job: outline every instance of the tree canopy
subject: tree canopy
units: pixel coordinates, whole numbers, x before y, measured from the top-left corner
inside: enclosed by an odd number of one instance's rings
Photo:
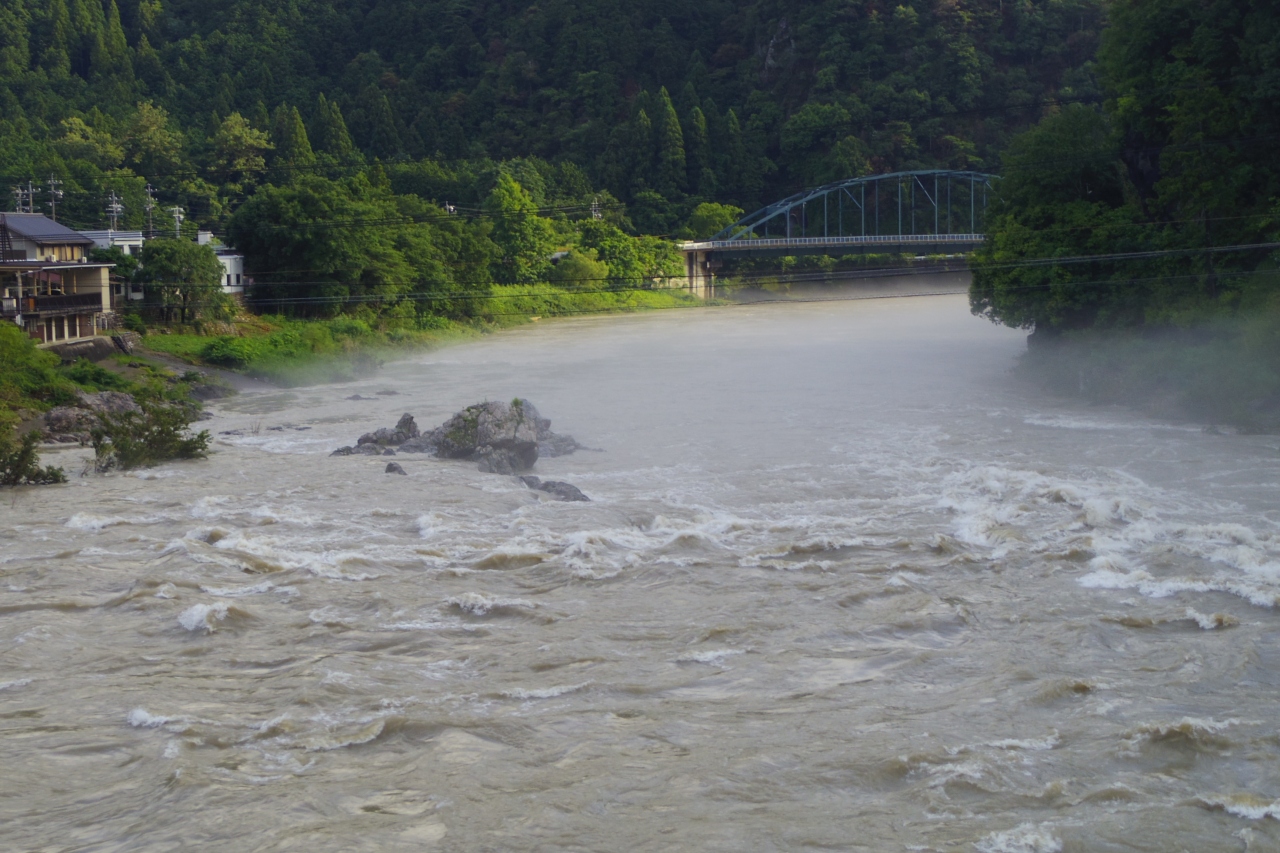
[[[1012,142],[1004,156],[997,200],[988,218],[988,244],[979,252],[971,300],[975,311],[995,320],[1047,334],[1089,327],[1181,326],[1234,313],[1260,296],[1259,271],[1275,268],[1268,245],[1280,237],[1275,198],[1280,197],[1280,164],[1273,143],[1280,126],[1280,81],[1274,60],[1280,51],[1280,7],[1274,0],[1117,0],[1109,6],[1110,22],[1102,38],[1098,73],[1107,96],[1104,108],[1076,105],[1050,115]]]
[[[125,199],[125,226],[145,226],[145,186],[150,182],[161,206],[183,206],[191,227],[221,227],[258,184],[308,172],[339,180],[368,162],[494,163],[529,157],[575,166],[594,188],[648,211],[632,223],[648,230],[678,229],[698,203],[714,202],[752,209],[799,186],[867,171],[991,165],[1012,134],[1035,121],[1046,103],[1098,99],[1091,65],[1103,19],[1103,0],[1058,0],[1052,3],[932,0],[832,0],[789,6],[763,0],[671,4],[660,0],[465,4],[434,0],[297,0],[281,4],[250,0],[8,0],[0,12],[0,172],[9,182],[63,180],[60,216],[83,228],[101,224],[104,197],[113,190]],[[1253,26],[1229,8],[1222,26]],[[1125,66],[1128,49],[1116,44],[1112,64]],[[1156,114],[1135,103],[1148,125]]]

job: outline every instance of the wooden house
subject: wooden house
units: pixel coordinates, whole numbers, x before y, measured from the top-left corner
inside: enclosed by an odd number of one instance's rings
[[[94,244],[91,239],[40,214],[4,213],[0,215],[0,322],[14,322],[43,346],[88,339],[109,326],[112,313],[112,297],[109,280],[111,264],[91,263],[87,256]]]

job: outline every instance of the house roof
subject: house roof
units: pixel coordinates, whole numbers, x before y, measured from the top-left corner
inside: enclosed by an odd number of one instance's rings
[[[92,240],[77,232],[41,214],[25,213],[2,213],[0,217],[0,222],[6,225],[11,235],[21,237],[41,245],[77,245],[90,246],[94,245]]]

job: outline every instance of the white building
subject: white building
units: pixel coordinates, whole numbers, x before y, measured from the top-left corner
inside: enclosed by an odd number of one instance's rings
[[[244,271],[244,256],[234,250],[215,242],[213,232],[201,231],[197,233],[197,242],[202,245],[211,245],[223,267],[223,275],[222,288],[223,292],[231,294],[243,294],[246,287],[252,284],[252,280],[246,277]]]
[[[118,246],[123,253],[136,258],[140,255],[144,240],[142,231],[123,231],[103,230],[101,231],[79,231],[81,235],[93,241],[94,249],[105,249]],[[119,307],[125,299],[136,301],[143,299],[143,288],[136,284],[131,287],[124,281],[117,278],[112,284],[113,302]]]
[[[96,249],[105,249],[115,246],[121,248],[124,254],[136,257],[140,254],[144,242],[143,233],[139,231],[106,231],[80,231],[82,235],[92,240]]]

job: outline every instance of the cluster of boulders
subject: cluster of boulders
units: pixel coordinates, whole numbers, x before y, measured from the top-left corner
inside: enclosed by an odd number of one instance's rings
[[[531,469],[540,456],[553,457],[567,455],[584,448],[572,437],[551,432],[551,425],[528,400],[517,398],[510,403],[487,402],[470,406],[454,415],[442,425],[425,433],[421,432],[412,414],[404,413],[394,427],[382,428],[361,436],[355,445],[333,451],[332,456],[370,455],[393,456],[399,453],[430,453],[440,458],[473,460],[482,472],[509,475],[518,475]],[[585,501],[590,499],[570,484],[553,481],[543,482],[536,477],[523,477],[524,482],[531,488],[540,490],[560,500]],[[387,473],[405,473],[397,463],[387,465]]]
[[[91,430],[99,424],[99,414],[117,415],[129,412],[141,412],[140,408],[132,396],[121,392],[106,391],[96,393],[78,392],[76,405],[54,407],[44,415],[43,440],[47,442],[87,444],[91,439]]]

